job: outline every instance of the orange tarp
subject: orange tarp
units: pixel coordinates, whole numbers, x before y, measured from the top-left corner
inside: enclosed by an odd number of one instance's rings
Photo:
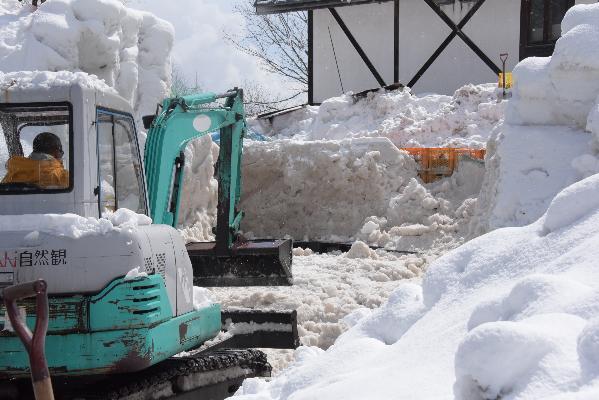
[[[486,150],[482,149],[454,148],[401,148],[411,154],[419,165],[418,171],[421,178],[425,183],[429,183],[441,178],[452,175],[454,171],[458,166],[461,157],[470,157],[475,159],[484,160]]]

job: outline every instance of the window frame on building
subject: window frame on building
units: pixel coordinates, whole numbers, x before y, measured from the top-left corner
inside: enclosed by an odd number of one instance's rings
[[[553,52],[557,38],[552,35],[553,27],[551,12],[551,2],[556,1],[564,2],[564,13],[575,4],[575,0],[526,0],[522,0],[521,5],[520,42],[520,60],[533,56],[550,56]],[[543,2],[543,28],[542,32],[543,36],[543,40],[534,41],[531,37],[532,20],[533,14],[533,2]],[[559,19],[561,22],[562,14]]]

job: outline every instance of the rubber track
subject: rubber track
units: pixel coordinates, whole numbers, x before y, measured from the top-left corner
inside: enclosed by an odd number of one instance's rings
[[[61,390],[60,385],[56,387],[58,394],[57,399],[68,399],[97,400],[101,399],[118,400],[125,398],[130,398],[137,395],[141,399],[146,398],[144,393],[154,394],[170,382],[174,388],[177,378],[196,373],[208,373],[218,371],[225,371],[231,368],[240,367],[248,371],[241,378],[270,376],[271,368],[264,353],[254,349],[246,349],[242,350],[216,350],[209,353],[201,353],[197,355],[171,358],[159,364],[137,373],[123,375],[107,376],[108,379],[93,384],[65,382],[65,391]],[[239,381],[239,377],[235,378],[226,378],[220,383],[230,381],[234,383]]]

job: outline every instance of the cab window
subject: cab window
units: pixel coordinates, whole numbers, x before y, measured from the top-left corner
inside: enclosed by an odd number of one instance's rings
[[[143,172],[133,124],[131,117],[102,110],[98,110],[97,121],[97,129],[98,137],[97,141],[98,157],[99,196],[100,212],[114,211],[119,208],[126,208],[141,214],[147,214],[144,190]]]
[[[72,188],[71,121],[71,106],[67,103],[49,103],[47,104],[0,104],[0,194],[27,194],[45,192],[61,192],[68,191]]]

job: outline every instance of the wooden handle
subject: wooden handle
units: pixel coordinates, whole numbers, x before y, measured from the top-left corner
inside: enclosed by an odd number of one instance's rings
[[[34,394],[36,400],[54,400],[53,388],[52,387],[51,379],[49,377],[42,380],[33,383]]]

